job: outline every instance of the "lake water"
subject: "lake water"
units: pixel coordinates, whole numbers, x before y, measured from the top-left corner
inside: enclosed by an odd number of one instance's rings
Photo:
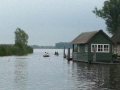
[[[0,57],[0,90],[119,90],[120,88],[120,65],[107,65],[91,64],[78,62],[72,61],[67,61],[67,60],[63,58],[63,50],[61,49],[34,49],[34,53],[26,56],[10,56]],[[45,58],[43,56],[44,52],[49,52],[50,56]],[[60,55],[58,56],[54,56],[54,52],[57,51],[58,51]]]

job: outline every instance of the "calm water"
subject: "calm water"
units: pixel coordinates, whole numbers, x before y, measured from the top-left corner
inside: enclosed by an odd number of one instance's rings
[[[97,65],[71,61],[69,62],[65,59],[63,59],[63,50],[61,49],[35,49],[33,54],[30,54],[26,56],[14,56],[0,57],[0,90],[119,90],[120,88],[120,66],[118,65]],[[51,57],[46,58],[42,57],[44,53],[45,52],[49,52],[50,56]],[[58,56],[54,56],[54,52],[57,51],[61,54]]]

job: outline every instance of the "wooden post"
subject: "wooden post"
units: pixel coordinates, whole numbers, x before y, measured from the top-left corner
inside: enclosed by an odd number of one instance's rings
[[[74,43],[73,45],[73,53],[74,51]]]
[[[74,49],[74,45],[73,43],[73,47],[72,50],[73,48],[72,53],[72,59],[73,57]]]
[[[94,48],[93,53],[93,60],[95,63],[96,59],[96,48]]]
[[[65,50],[65,46],[64,48],[63,53],[63,58],[66,58]]]
[[[70,60],[70,48],[68,48],[68,52],[67,59]]]

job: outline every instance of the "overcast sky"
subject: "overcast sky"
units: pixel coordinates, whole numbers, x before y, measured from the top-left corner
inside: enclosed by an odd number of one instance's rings
[[[94,9],[96,5],[99,9],[102,8],[104,0],[0,0],[0,44],[14,44],[14,39],[15,35],[14,32],[16,29],[18,27],[25,31],[28,35],[29,36],[28,43],[30,45],[55,45],[55,43],[62,42],[70,42],[78,35],[83,32],[97,30],[103,29],[106,33],[106,26],[104,20],[98,17],[93,13],[92,12]]]

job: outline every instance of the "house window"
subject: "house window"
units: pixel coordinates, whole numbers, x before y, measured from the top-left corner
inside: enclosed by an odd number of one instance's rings
[[[91,51],[92,53],[95,49],[96,51],[97,52],[109,52],[109,44],[92,44],[91,47]]]
[[[98,52],[103,52],[103,45],[98,45]]]
[[[91,50],[92,52],[97,49],[97,45],[93,44],[92,45]]]
[[[104,45],[104,52],[109,52],[109,46],[108,45]]]
[[[89,51],[88,50],[88,45],[86,43],[85,48],[85,52]]]

